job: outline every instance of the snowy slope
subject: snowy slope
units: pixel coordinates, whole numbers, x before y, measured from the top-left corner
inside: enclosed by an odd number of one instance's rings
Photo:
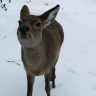
[[[56,87],[55,89],[51,89],[51,96],[96,96],[96,0],[33,0],[29,3],[26,2],[29,0],[12,0],[12,3],[8,3],[8,0],[3,0],[3,3],[5,3],[8,10],[9,11],[4,11],[4,10],[0,8],[0,96],[26,96],[27,85],[26,74],[21,61],[21,54],[20,45],[17,39],[16,32],[18,25],[19,15],[21,7],[26,4],[29,8],[31,12],[31,14],[41,14],[47,10],[53,7],[57,4],[60,4],[61,8],[56,18],[56,19],[63,27],[65,35],[65,39],[61,50],[59,61],[57,62],[56,71],[57,76],[56,77]],[[46,96],[46,95],[44,87],[44,80],[43,76],[38,76],[40,77],[36,77],[34,87],[33,96]]]

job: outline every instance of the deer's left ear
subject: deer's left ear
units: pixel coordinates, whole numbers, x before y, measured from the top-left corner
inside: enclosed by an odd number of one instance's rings
[[[20,13],[20,19],[21,19],[25,16],[29,15],[30,14],[29,9],[26,5],[24,5],[21,10]]]
[[[60,5],[56,5],[56,6],[42,14],[40,17],[41,21],[42,19],[45,25],[45,27],[53,22],[60,8]]]

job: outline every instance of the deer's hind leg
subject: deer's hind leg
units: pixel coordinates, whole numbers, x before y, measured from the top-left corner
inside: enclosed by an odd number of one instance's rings
[[[52,68],[52,69],[50,81],[52,81],[52,88],[55,88],[55,80],[56,78],[55,69],[56,71],[55,66]],[[56,66],[56,64],[58,60],[58,58],[55,63],[55,64]]]
[[[56,79],[55,70],[55,65],[52,69],[50,81],[52,81],[52,88],[55,88],[55,77]]]

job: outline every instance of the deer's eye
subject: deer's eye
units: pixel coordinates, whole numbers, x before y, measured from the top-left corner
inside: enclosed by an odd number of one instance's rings
[[[18,21],[19,26],[23,23],[20,21]]]
[[[38,27],[40,27],[41,23],[39,22],[37,22],[36,25]]]

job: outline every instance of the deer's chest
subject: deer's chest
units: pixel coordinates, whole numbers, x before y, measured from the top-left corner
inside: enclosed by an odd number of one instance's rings
[[[50,67],[46,61],[46,56],[42,54],[38,53],[30,54],[23,55],[25,54],[23,53],[22,59],[26,72],[33,75],[38,75],[36,76],[48,73],[50,71]]]

